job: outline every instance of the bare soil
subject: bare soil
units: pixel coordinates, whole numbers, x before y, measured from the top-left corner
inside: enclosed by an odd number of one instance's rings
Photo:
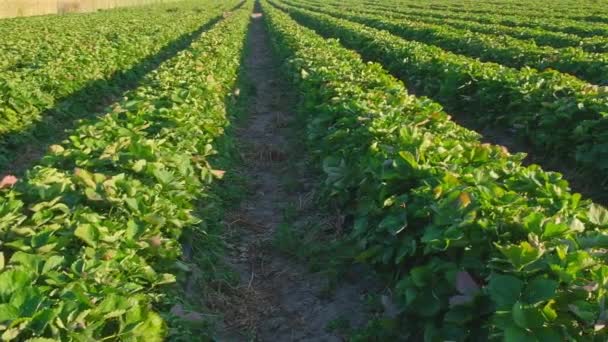
[[[345,319],[350,327],[360,327],[366,323],[367,317],[363,298],[375,286],[372,280],[342,280],[332,291],[328,291],[328,279],[324,275],[310,272],[306,264],[293,257],[279,251],[273,241],[278,228],[284,221],[284,212],[290,208],[295,208],[297,215],[295,226],[304,226],[308,221],[325,222],[329,226],[335,221],[316,210],[313,199],[314,177],[307,173],[305,163],[292,160],[294,156],[302,155],[302,150],[295,151],[297,144],[290,143],[292,122],[297,101],[295,94],[281,77],[279,67],[281,63],[273,58],[267,31],[263,22],[263,15],[258,8],[253,15],[248,39],[249,53],[245,62],[245,68],[251,82],[255,87],[255,93],[249,103],[247,121],[237,131],[237,140],[243,153],[244,164],[240,172],[249,181],[250,190],[240,207],[227,214],[225,220],[230,252],[227,261],[240,276],[240,284],[233,293],[233,305],[224,305],[224,326],[217,339],[224,341],[342,341],[346,338],[326,328],[329,323]],[[284,183],[287,176],[297,180],[296,190]]]

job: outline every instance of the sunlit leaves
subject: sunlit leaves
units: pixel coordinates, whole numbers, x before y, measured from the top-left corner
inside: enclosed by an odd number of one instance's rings
[[[214,172],[208,156],[215,153],[213,144],[223,133],[229,119],[224,99],[236,82],[239,62],[252,3],[228,16],[202,38],[194,41],[188,48],[192,53],[179,54],[165,62],[148,75],[113,108],[108,108],[102,117],[85,122],[69,133],[69,139],[50,148],[41,165],[32,168],[23,178],[7,180],[0,190],[0,233],[2,237],[2,264],[0,270],[0,333],[4,340],[102,340],[163,341],[169,329],[165,320],[171,316],[157,313],[169,299],[167,293],[180,291],[172,287],[189,267],[180,267],[182,250],[179,239],[183,230],[196,227],[203,219],[196,217],[196,200],[210,190],[209,184],[214,178],[206,176]],[[180,95],[181,102],[162,111],[156,110],[156,104],[174,96]],[[213,92],[205,83],[206,78],[213,80]],[[177,6],[186,10],[192,5],[185,3]],[[208,195],[206,205],[216,199]],[[200,19],[200,15],[193,11],[192,16]]]
[[[430,340],[469,340],[504,339],[511,341],[540,339],[550,341],[576,336],[604,339],[602,309],[605,293],[597,283],[606,284],[608,277],[601,272],[607,240],[603,230],[604,212],[572,192],[561,174],[547,172],[536,166],[522,166],[522,154],[512,154],[502,147],[481,143],[479,135],[453,123],[435,102],[407,95],[405,87],[377,64],[366,63],[334,41],[324,40],[302,26],[314,28],[317,33],[340,38],[340,43],[363,53],[366,58],[377,60],[396,74],[458,108],[473,108],[470,114],[481,113],[484,120],[511,120],[540,143],[568,150],[572,127],[557,119],[556,108],[573,121],[582,119],[575,114],[590,107],[578,106],[580,94],[563,89],[579,89],[580,82],[554,72],[543,74],[530,69],[514,70],[467,59],[340,19],[294,8],[281,1],[264,4],[273,41],[301,95],[309,150],[323,166],[322,199],[353,216],[354,230],[350,237],[357,248],[357,261],[373,265],[397,283],[393,291],[401,314],[394,322],[406,332],[418,331]],[[550,108],[541,105],[562,90],[564,97]],[[509,117],[493,117],[508,110]],[[504,93],[509,93],[508,100],[500,102]],[[307,78],[298,77],[305,68]],[[530,94],[523,103],[522,93]]]

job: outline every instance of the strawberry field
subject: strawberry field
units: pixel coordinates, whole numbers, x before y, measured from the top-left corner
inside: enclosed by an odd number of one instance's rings
[[[420,0],[346,1],[292,0],[190,0],[90,13],[0,20],[0,307],[0,339],[8,341],[243,341],[255,340],[444,341],[605,341],[608,337],[608,209],[608,134],[608,2],[555,0],[549,2]]]

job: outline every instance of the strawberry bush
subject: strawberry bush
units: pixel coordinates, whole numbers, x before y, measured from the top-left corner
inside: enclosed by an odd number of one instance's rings
[[[325,173],[319,197],[340,207],[354,222],[349,236],[358,252],[358,261],[372,264],[390,276],[400,314],[394,324],[386,323],[393,338],[434,341],[495,340],[521,341],[606,340],[606,291],[608,287],[608,268],[605,264],[606,232],[608,211],[572,193],[560,174],[544,171],[537,166],[521,166],[522,155],[512,155],[502,147],[481,143],[478,134],[455,124],[438,104],[428,99],[408,95],[404,85],[375,63],[364,63],[358,55],[341,47],[337,41],[324,39],[300,25],[264,0],[263,5],[275,50],[285,60],[284,69],[300,92],[303,116],[310,148]]]
[[[499,9],[504,9],[504,3],[484,11],[481,17],[475,12],[458,13],[456,8],[431,8],[414,3],[409,6],[399,6],[399,4],[386,1],[374,4],[355,1],[350,1],[346,4],[342,2],[324,2],[323,4],[332,6],[340,10],[354,10],[362,14],[380,15],[394,19],[405,18],[432,24],[447,25],[451,27],[494,35],[506,35],[520,39],[528,39],[540,46],[545,45],[557,48],[572,47],[578,47],[588,52],[608,52],[608,39],[601,36],[582,37],[574,34],[534,27],[528,27],[521,25],[512,26],[500,23],[499,19],[504,19],[505,15],[509,15],[521,20],[530,16],[531,6],[526,6],[524,14],[511,10],[507,13],[500,13]],[[541,10],[542,14],[538,19],[544,19],[548,22],[561,22],[562,17],[546,17],[546,11]],[[319,6],[319,2],[311,1],[307,2],[299,1],[301,3]],[[585,12],[591,9],[584,9]]]
[[[163,56],[176,51],[178,42],[199,29],[203,25],[219,18],[223,12],[235,6],[238,1],[222,2],[212,0],[202,4],[194,2],[148,6],[65,16],[45,16],[0,20],[0,89],[0,166],[6,166],[14,156],[15,147],[28,143],[32,144],[46,134],[55,134],[49,126],[82,117],[87,113],[99,111],[119,97],[124,90],[135,85]]]
[[[467,29],[458,29],[443,24],[436,24],[403,18],[387,18],[387,14],[364,14],[337,9],[329,9],[324,6],[309,6],[299,4],[306,8],[367,25],[378,29],[385,30],[409,40],[417,41],[437,46],[447,51],[479,59],[483,61],[494,62],[514,68],[530,67],[542,70],[553,69],[576,76],[593,84],[608,85],[608,54],[600,53],[588,53],[577,47],[557,49],[546,46],[538,46],[534,43],[506,36],[500,36],[471,31]]]
[[[480,8],[485,3],[477,2],[471,2],[472,6],[463,9],[458,3],[453,6],[442,6],[438,4],[430,6],[418,3],[408,3],[406,7],[402,1],[385,1],[368,5],[385,9],[388,8],[397,13],[407,12],[408,8],[412,8],[422,13],[428,13],[433,15],[441,13],[441,15],[448,13],[450,18],[468,19],[475,22],[504,25],[514,27],[527,27],[571,34],[583,37],[605,36],[608,32],[608,28],[606,24],[605,15],[599,14],[603,9],[599,3],[593,6],[588,6],[581,3],[565,2],[566,8],[559,9],[558,1],[551,2],[551,11],[547,11],[547,6],[543,3],[525,3],[525,6],[517,11],[505,8],[505,2],[496,3],[490,8]],[[598,14],[590,17],[589,12]]]
[[[215,153],[214,142],[223,136],[229,118],[225,103],[235,84],[252,2],[235,11],[177,55],[146,76],[138,87],[129,92],[102,117],[83,122],[63,144],[53,145],[39,165],[30,170],[25,178],[15,183],[13,178],[3,182],[0,198],[0,332],[2,340],[43,341],[42,337],[54,340],[87,341],[95,340],[162,341],[168,333],[167,319],[175,319],[170,313],[169,293],[178,291],[176,281],[185,276],[189,266],[182,260],[181,234],[187,230],[204,230],[207,217],[198,209],[218,205],[210,192],[210,183],[221,174],[209,164],[209,157]]]
[[[604,158],[608,153],[604,140],[605,114],[608,110],[608,99],[606,87],[590,86],[566,75],[553,71],[540,72],[528,68],[517,70],[491,63],[484,63],[462,56],[446,52],[436,47],[404,40],[388,33],[327,15],[279,4],[299,21],[314,28],[325,35],[340,38],[344,45],[358,50],[367,58],[380,62],[395,75],[411,83],[417,93],[429,96],[438,101],[451,111],[470,114],[482,124],[497,127],[505,131],[512,131],[523,137],[538,151],[552,159],[574,164],[577,171],[592,177],[584,180],[601,189],[606,189],[608,165]]]

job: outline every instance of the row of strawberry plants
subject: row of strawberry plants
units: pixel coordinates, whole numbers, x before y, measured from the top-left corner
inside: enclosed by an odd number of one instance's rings
[[[15,180],[6,178],[1,184],[0,205],[1,262],[0,279],[0,328],[3,340],[22,340],[46,337],[64,341],[122,340],[129,341],[161,341],[169,333],[165,319],[180,320],[170,313],[171,305],[168,294],[179,293],[178,285],[168,285],[182,278],[188,266],[181,261],[180,237],[185,230],[204,230],[205,214],[216,202],[209,189],[213,179],[221,175],[208,164],[216,141],[222,137],[229,118],[226,112],[226,102],[236,81],[252,4],[248,2],[195,41],[189,47],[145,77],[139,87],[129,92],[102,117],[80,125],[62,145],[53,145],[40,164],[29,171],[25,178],[8,188]],[[184,315],[178,309],[174,315]]]
[[[522,167],[521,156],[511,155],[501,147],[480,143],[478,134],[454,124],[439,105],[427,99],[408,95],[404,85],[375,63],[364,63],[358,55],[341,47],[337,41],[325,40],[264,1],[263,5],[274,48],[285,59],[284,68],[300,91],[308,142],[312,155],[321,162],[325,174],[320,197],[342,208],[354,221],[350,236],[359,252],[358,261],[368,262],[393,275],[396,304],[400,314],[392,335],[379,340],[497,340],[503,337],[509,341],[556,340],[605,338],[605,296],[608,285],[608,270],[602,250],[606,244],[607,211],[569,192],[568,185],[559,174],[544,171],[536,166]]]
[[[601,18],[605,15],[605,7],[596,5],[586,6],[578,2],[565,3],[561,5],[555,2],[551,2],[551,11],[548,13],[546,5],[537,7],[530,3],[521,3],[514,7],[510,7],[506,2],[495,3],[484,1],[479,1],[468,3],[457,3],[452,6],[444,4],[430,4],[430,5],[407,1],[384,1],[372,5],[396,7],[410,7],[425,10],[435,10],[468,15],[474,18],[479,17],[491,16],[496,17],[515,17],[532,19],[533,22],[544,22],[567,23],[575,27],[585,30],[584,25],[605,29],[606,25],[602,22]]]
[[[608,165],[604,160],[608,152],[604,139],[605,114],[608,110],[608,97],[604,88],[592,87],[569,76],[553,71],[538,72],[533,69],[515,70],[491,63],[487,63],[446,52],[436,47],[406,40],[388,33],[323,14],[287,6],[283,2],[280,6],[288,10],[294,17],[325,35],[339,38],[348,47],[359,50],[367,58],[381,62],[395,75],[405,80],[420,94],[431,97],[453,112],[469,114],[481,124],[493,126],[506,131],[512,131],[526,139],[533,148],[554,159],[573,164],[581,173],[595,176],[585,180],[599,189],[606,189]]]
[[[414,40],[437,46],[449,51],[471,57],[478,58],[484,61],[496,62],[506,66],[519,68],[526,67],[532,67],[540,70],[553,69],[574,75],[594,84],[608,84],[608,54],[588,53],[579,48],[571,48],[557,49],[546,46],[538,46],[532,42],[526,41],[505,36],[501,37],[497,36],[477,33],[445,26],[404,19],[390,19],[385,15],[377,15],[346,11],[344,7],[340,9],[322,5],[312,6],[296,1],[289,2],[307,9],[328,14],[337,17],[357,22],[379,29],[385,30],[409,40]]]
[[[100,57],[92,54],[96,49],[99,54],[119,48],[132,49],[132,45],[142,45],[138,48],[145,50],[149,49],[145,44],[168,39],[163,36],[169,33],[176,37],[181,34],[177,32],[166,32],[170,26],[181,20],[183,27],[171,27],[170,30],[184,32],[193,31],[207,18],[199,7],[200,3],[187,1],[173,4],[160,4],[90,13],[74,14],[63,16],[39,16],[24,18],[5,19],[0,21],[0,35],[4,36],[0,44],[1,58],[0,70],[4,71],[33,72],[44,67],[49,63],[65,63],[80,54],[92,55],[82,61]],[[205,2],[206,12],[212,12],[222,4],[216,1]],[[146,25],[142,17],[148,17],[150,24]],[[130,32],[134,36],[126,36],[124,32]],[[119,58],[128,58],[125,56],[115,56]],[[126,54],[132,53],[127,49]]]
[[[494,35],[508,35],[515,38],[533,40],[536,45],[548,45],[556,48],[573,47],[579,47],[585,51],[592,52],[608,52],[608,38],[600,36],[583,38],[573,34],[552,31],[531,27],[509,26],[497,24],[484,23],[480,23],[473,21],[471,16],[464,15],[458,16],[454,20],[452,12],[425,12],[410,8],[385,6],[383,7],[373,7],[365,3],[350,2],[345,4],[341,2],[332,3],[324,2],[324,4],[330,4],[340,7],[347,6],[347,9],[353,9],[359,12],[387,16],[393,19],[398,18],[406,18],[433,24],[446,25],[459,29],[471,30],[471,31]]]
[[[473,13],[469,10],[450,10],[429,8],[428,11],[420,8],[419,12],[432,13],[445,13],[455,18],[460,18],[464,19],[468,18],[472,21],[486,23],[496,23],[510,26],[542,28],[547,30],[575,34],[584,37],[592,37],[598,35],[606,35],[608,32],[608,25],[603,23],[591,22],[582,22],[574,20],[559,19],[543,16],[533,17],[522,15],[514,15],[487,13],[482,15]],[[376,4],[370,4],[370,6],[383,8],[396,11],[402,10],[406,6],[398,5],[389,6],[383,2]]]
[[[457,13],[434,9],[420,9],[389,4],[385,2],[372,4],[363,2],[351,1],[346,3],[335,3],[336,6],[344,6],[365,13],[388,16],[392,18],[404,18],[436,24],[446,24],[456,28],[491,34],[504,34],[521,39],[531,39],[539,45],[547,45],[557,47],[579,47],[586,51],[593,52],[606,52],[608,42],[604,36],[581,37],[571,33],[567,33],[535,27],[528,27],[511,23],[502,15],[485,15],[481,17],[472,13]],[[513,15],[513,19],[524,20],[529,17]],[[550,22],[559,22],[559,19],[546,19]]]
[[[608,24],[608,14],[599,13],[595,13],[591,12],[592,14],[587,13],[587,14],[580,16],[577,17],[577,19],[582,20],[584,20],[588,22],[598,22]]]
[[[84,15],[21,18],[11,25],[0,21],[0,30],[4,33],[0,42],[0,59],[6,64],[0,74],[0,139],[3,157],[10,156],[13,146],[30,141],[30,136],[23,134],[35,128],[46,115],[54,115],[63,120],[81,116],[82,111],[89,111],[119,95],[123,84],[135,83],[150,68],[143,65],[155,65],[155,56],[183,37],[194,32],[204,24],[217,18],[225,11],[236,5],[238,1],[222,2],[212,0],[203,3],[208,9],[200,10],[197,3],[188,2],[166,5],[158,5],[133,9],[124,9]],[[45,131],[43,127],[31,133],[40,135]]]
[[[510,1],[506,0],[496,1],[487,0],[481,1],[460,1],[456,2],[443,0],[420,3],[415,1],[401,0],[386,0],[381,3],[399,6],[412,6],[418,8],[436,8],[451,9],[476,13],[486,13],[494,11],[505,14],[512,13],[521,13],[527,10],[531,13],[539,12],[546,9],[546,5],[541,3],[537,3],[518,1]],[[565,0],[567,1],[552,1],[551,7],[554,11],[546,13],[546,17],[558,18],[567,17],[577,12],[588,13],[583,11],[603,9],[601,5],[595,4],[589,2],[585,3],[580,1]]]
[[[584,4],[579,1],[566,1],[561,3],[557,1],[551,1],[551,12],[547,11],[547,5],[543,3],[536,4],[528,2],[511,3],[503,1],[496,2],[490,1],[476,1],[468,2],[446,3],[442,1],[435,3],[420,3],[413,1],[394,1],[390,0],[379,3],[375,3],[367,2],[370,4],[400,7],[409,7],[421,9],[431,9],[455,12],[468,13],[474,16],[487,15],[513,15],[521,17],[528,16],[535,14],[534,20],[552,20],[556,21],[563,20],[591,23],[598,22],[602,23],[602,18],[608,14],[604,5],[589,3]]]
[[[535,27],[524,27],[477,23],[471,21],[470,17],[456,20],[452,19],[442,19],[432,16],[421,15],[418,13],[413,13],[406,16],[422,21],[438,24],[446,24],[461,29],[465,29],[488,34],[501,35],[508,35],[515,38],[522,39],[530,39],[536,44],[541,46],[545,45],[557,48],[574,47],[580,47],[583,51],[601,53],[608,52],[608,39],[604,36],[581,37],[569,33],[557,32]]]
[[[598,13],[604,12],[602,6],[578,3],[570,1],[561,3],[556,1],[552,1],[551,6],[551,12],[547,12],[547,6],[537,6],[533,3],[511,3],[504,1],[498,2],[486,1],[482,1],[455,3],[450,4],[446,3],[421,4],[411,1],[383,1],[382,4],[397,6],[410,6],[415,5],[419,8],[423,9],[427,8],[453,10],[453,11],[470,13],[474,15],[498,14],[499,15],[523,15],[528,14],[539,15],[543,14],[543,18],[579,20],[585,21],[584,16],[594,12]]]
[[[531,27],[522,27],[483,23],[479,23],[472,21],[467,17],[460,19],[452,19],[444,17],[442,12],[435,15],[428,15],[415,11],[407,12],[402,9],[398,14],[393,13],[393,18],[398,17],[403,17],[414,20],[435,24],[439,24],[448,25],[455,28],[469,30],[486,34],[499,35],[507,35],[519,39],[528,39],[532,40],[538,45],[548,45],[556,48],[573,47],[580,47],[586,51],[593,52],[604,52],[608,51],[607,42],[603,37],[592,37],[582,38],[573,34],[552,31]],[[372,10],[369,13],[378,14],[382,14],[392,10],[389,8]]]

